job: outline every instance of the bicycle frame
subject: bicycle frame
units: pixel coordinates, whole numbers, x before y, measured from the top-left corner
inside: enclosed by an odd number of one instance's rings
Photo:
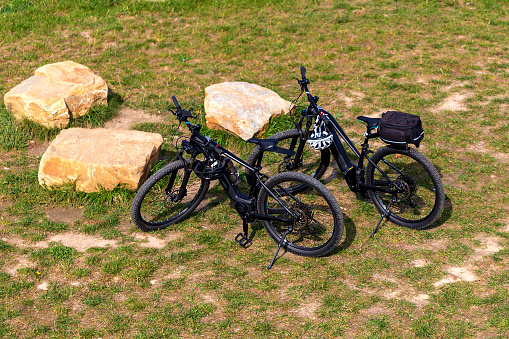
[[[172,98],[177,108],[177,117],[187,125],[192,134],[190,141],[186,140],[182,141],[182,148],[176,156],[186,164],[185,173],[176,200],[181,200],[186,193],[186,187],[192,172],[197,173],[194,167],[196,157],[200,154],[204,154],[207,160],[219,161],[222,156],[239,164],[255,174],[257,181],[250,184],[249,194],[243,193],[228,177],[227,169],[223,167],[219,168],[220,172],[214,179],[218,179],[220,183],[230,200],[232,201],[237,212],[243,221],[243,233],[239,233],[235,238],[236,242],[243,247],[247,247],[252,244],[248,237],[248,223],[258,220],[275,221],[286,223],[288,228],[283,235],[271,262],[268,267],[269,270],[273,265],[280,249],[284,243],[287,235],[294,231],[294,222],[300,217],[285,206],[273,191],[267,188],[261,178],[266,176],[260,173],[261,166],[252,166],[215,142],[211,139],[200,134],[201,124],[193,125],[187,121],[187,117],[192,117],[191,112],[182,110],[175,97]],[[256,198],[262,186],[268,190],[267,191],[279,204],[290,218],[285,218],[257,213]],[[182,155],[186,152],[191,155],[191,161],[189,165]],[[169,181],[166,191],[173,185],[176,174],[173,174]],[[298,201],[297,199],[284,188],[280,187],[283,193]],[[270,149],[276,149],[275,144]]]
[[[382,186],[390,186],[390,179],[377,165],[373,163],[368,155],[369,151],[369,139],[378,137],[378,133],[372,133],[371,129],[367,128],[361,150],[359,151],[332,115],[316,104],[319,98],[311,95],[307,87],[309,80],[305,78],[305,68],[301,66],[301,73],[304,80],[297,80],[301,86],[302,91],[306,93],[309,102],[308,111],[303,113],[303,115],[296,127],[303,133],[299,133],[302,140],[297,151],[296,164],[300,159],[304,143],[307,139],[312,124],[310,120],[314,117],[324,122],[328,129],[332,134],[332,143],[330,147],[331,152],[349,187],[354,192],[362,192],[369,190],[388,193],[393,195],[399,192],[395,189],[390,189]],[[380,185],[369,185],[364,182],[364,158],[372,163],[375,167],[389,182],[380,183]],[[358,159],[357,165],[353,164],[342,143],[341,138]],[[303,132],[301,127],[304,117],[307,117],[306,129]]]
[[[191,172],[194,170],[193,167],[197,155],[204,154],[207,159],[215,160],[220,157],[223,156],[237,163],[255,173],[258,179],[257,183],[250,186],[249,195],[243,192],[229,180],[225,171],[219,175],[218,179],[223,188],[236,207],[237,211],[242,218],[248,218],[249,222],[255,221],[252,217],[258,219],[259,215],[253,212],[255,209],[253,200],[263,185],[263,183],[260,178],[259,169],[250,165],[232,153],[216,143],[212,140],[204,136],[199,131],[202,125],[192,125],[188,122],[186,122],[192,133],[191,142],[184,140],[182,149],[177,156],[184,161],[183,154],[185,152],[190,153],[192,161],[186,171],[184,178],[182,182],[182,188],[186,185]],[[286,221],[282,219],[276,219],[279,221]]]
[[[200,134],[201,124],[193,125],[187,121],[187,117],[193,117],[190,112],[182,110],[176,99],[172,97],[177,108],[177,117],[186,124],[192,134],[189,142],[186,140],[182,141],[182,148],[176,156],[186,164],[188,163],[182,155],[186,152],[191,155],[191,161],[185,172],[176,200],[181,200],[186,193],[185,188],[192,172],[195,171],[194,166],[196,158],[199,154],[204,154],[207,160],[218,160],[222,157],[232,160],[256,174],[257,181],[250,185],[249,195],[241,192],[240,189],[229,180],[226,169],[222,168],[217,178],[230,200],[232,201],[237,212],[243,221],[243,233],[239,233],[235,239],[238,244],[244,247],[248,247],[251,243],[248,237],[248,223],[258,220],[276,221],[288,223],[288,230],[278,247],[278,251],[282,244],[286,235],[293,231],[293,223],[298,217],[284,205],[276,195],[271,190],[267,189],[268,193],[275,199],[288,214],[292,218],[283,218],[267,215],[260,214],[256,212],[256,198],[262,186],[267,188],[262,181],[260,171],[260,167],[252,166],[215,142],[211,139]],[[173,185],[175,177],[172,175],[166,190]],[[269,268],[271,267],[277,254],[276,254]]]

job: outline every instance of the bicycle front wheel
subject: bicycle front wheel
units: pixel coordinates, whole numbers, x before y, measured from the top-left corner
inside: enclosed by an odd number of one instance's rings
[[[183,161],[179,160],[169,164],[158,171],[149,178],[140,188],[135,197],[131,206],[131,216],[134,223],[141,229],[145,231],[159,230],[176,223],[182,220],[191,214],[203,199],[208,189],[210,181],[198,178],[194,172],[191,172],[187,185],[183,186],[182,183],[186,169],[186,165]],[[184,194],[182,198],[178,198],[180,191],[184,189]]]
[[[277,133],[269,137],[269,139],[275,139],[279,140],[277,146],[297,152],[301,143],[304,143],[302,153],[291,156],[268,151],[264,152],[258,146],[252,151],[247,161],[252,166],[256,165],[258,160],[262,158],[261,166],[263,167],[262,172],[268,176],[272,176],[278,173],[287,172],[298,172],[303,173],[317,179],[321,178],[325,172],[330,162],[330,151],[328,148],[324,150],[314,150],[306,141],[302,141],[296,128]],[[253,174],[246,171],[248,183],[256,182],[256,179]],[[295,190],[303,189],[303,185],[288,189]]]
[[[294,218],[293,231],[286,236],[283,247],[292,253],[303,256],[312,257],[323,256],[330,252],[338,245],[343,233],[343,217],[341,209],[331,192],[322,184],[318,180],[297,172],[278,173],[266,181],[258,197],[258,210],[260,214],[281,218]],[[261,220],[264,227],[275,242],[279,244],[284,234],[289,228],[289,222]],[[297,185],[303,185],[303,189],[296,193],[290,193],[288,189]]]
[[[377,150],[370,159],[374,162],[369,162],[366,168],[366,184],[384,187],[398,190],[396,202],[391,205],[387,218],[390,221],[398,225],[414,229],[423,229],[434,223],[440,216],[443,210],[445,199],[444,188],[438,172],[428,159],[412,148],[402,149],[386,146]],[[392,194],[381,192],[369,191],[371,199],[379,212],[383,213],[393,198]]]

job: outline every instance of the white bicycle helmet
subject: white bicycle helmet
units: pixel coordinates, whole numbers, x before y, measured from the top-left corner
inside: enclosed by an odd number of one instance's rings
[[[307,141],[311,147],[317,150],[322,150],[328,148],[332,143],[333,136],[327,129],[323,121],[319,120],[321,121],[316,121],[314,126],[313,131],[310,135]]]

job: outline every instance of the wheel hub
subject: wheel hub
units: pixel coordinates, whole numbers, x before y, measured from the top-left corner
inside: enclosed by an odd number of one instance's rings
[[[294,232],[303,233],[312,233],[313,230],[310,223],[313,218],[313,211],[308,205],[301,203],[295,203],[290,209],[293,217],[295,217],[294,224]],[[288,213],[285,217],[291,217]]]
[[[278,169],[278,173],[286,172],[289,171],[288,168],[289,164],[287,160],[283,161],[283,162],[279,164]]]
[[[415,195],[416,191],[416,184],[415,180],[408,176],[404,175],[400,175],[395,182],[395,186],[398,191],[398,200],[401,201],[408,199]]]
[[[291,171],[296,169],[302,166],[302,158],[298,164],[295,163],[294,159],[289,158],[285,158],[279,165],[278,167],[278,171],[279,173]]]
[[[178,200],[179,191],[178,189],[173,191],[168,194],[165,194],[163,198],[163,204],[165,208],[169,209],[171,208],[181,200]]]

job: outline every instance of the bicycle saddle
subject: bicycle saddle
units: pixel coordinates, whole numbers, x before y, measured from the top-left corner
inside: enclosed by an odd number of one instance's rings
[[[369,130],[373,129],[377,127],[380,121],[380,118],[371,118],[363,116],[359,116],[358,115],[357,120],[364,122]]]
[[[258,139],[252,138],[247,140],[247,142],[253,143],[258,145],[264,151],[270,151],[278,153],[290,155],[294,155],[295,153],[294,151],[286,149],[276,146],[279,140],[275,139]]]

